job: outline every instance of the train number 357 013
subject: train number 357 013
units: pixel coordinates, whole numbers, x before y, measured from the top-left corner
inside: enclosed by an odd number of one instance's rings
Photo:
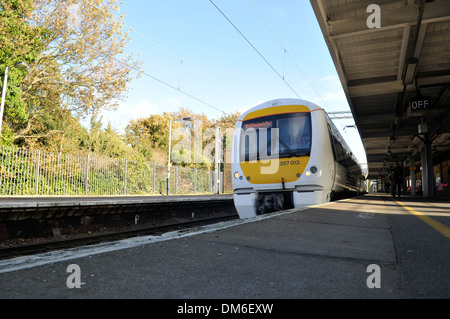
[[[280,166],[298,165],[300,165],[300,161],[298,160],[292,160],[290,161],[280,161]]]

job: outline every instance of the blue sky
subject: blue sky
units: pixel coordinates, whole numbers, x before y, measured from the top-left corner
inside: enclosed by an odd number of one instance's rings
[[[348,111],[349,107],[325,42],[310,3],[306,0],[212,0],[270,64],[266,62],[236,30],[209,0],[125,0],[121,6],[121,13],[125,14],[126,29],[133,28],[130,32],[132,39],[126,49],[142,61],[145,73],[187,93],[196,98],[192,98],[145,75],[131,82],[128,97],[115,112],[103,112],[103,122],[109,121],[120,132],[130,120],[176,110],[180,107],[186,107],[197,113],[203,113],[213,120],[226,113],[241,112],[255,105],[275,98],[302,98],[315,103],[329,111]],[[355,129],[342,130],[344,126],[354,124],[353,120],[340,120],[335,123],[361,162],[366,162],[359,135]],[[285,83],[280,76],[290,85]]]

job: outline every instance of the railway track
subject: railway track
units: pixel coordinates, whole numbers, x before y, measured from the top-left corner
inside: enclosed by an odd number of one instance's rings
[[[0,200],[0,260],[14,256],[30,254],[83,245],[87,245],[144,235],[157,235],[169,231],[213,223],[238,218],[231,196],[213,196],[138,197],[96,198],[15,198]]]
[[[84,235],[77,237],[61,239],[48,238],[47,240],[28,244],[0,248],[0,259],[5,259],[20,256],[33,254],[63,249],[96,244],[104,242],[147,235],[160,235],[169,231],[193,228],[193,227],[217,223],[239,218],[237,214],[232,214],[227,216],[223,216],[179,222],[158,226],[143,227],[117,231],[106,231],[102,233]]]

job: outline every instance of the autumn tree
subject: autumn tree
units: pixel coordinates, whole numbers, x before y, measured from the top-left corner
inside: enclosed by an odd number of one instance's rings
[[[211,126],[211,120],[204,114],[199,114],[187,108],[180,107],[179,110],[170,114],[173,120],[174,126],[172,137],[171,161],[178,165],[194,167],[209,168],[211,155],[205,158],[205,146],[211,144],[214,134],[214,130]],[[182,120],[187,118],[190,120]]]
[[[128,156],[133,157],[131,148],[123,142],[122,138],[112,127],[109,122],[103,130],[102,117],[95,115],[91,117],[89,129],[83,131],[79,138],[79,145],[80,149],[88,152],[89,153],[94,153],[101,156],[116,158],[123,158]]]
[[[61,122],[48,130],[36,130],[37,127],[46,125],[42,114],[55,113],[58,109],[69,113],[78,119],[98,112],[103,109],[115,109],[126,96],[128,82],[139,73],[140,63],[124,51],[125,46],[130,39],[128,32],[124,32],[123,15],[120,14],[117,0],[33,0],[34,9],[27,19],[31,25],[40,27],[43,50],[39,51],[35,60],[30,63],[30,69],[23,82],[24,91],[23,100],[28,107],[29,119],[28,124],[14,133],[17,138],[37,138],[56,133],[63,134],[72,123]]]
[[[231,145],[235,127],[238,119],[241,114],[238,112],[237,112],[230,114],[226,114],[221,117],[215,121],[214,121],[213,125],[216,126],[220,127],[223,135],[224,141],[224,146]]]
[[[188,146],[182,148],[181,153],[189,149],[193,149],[194,141],[194,130],[200,131],[201,148],[203,151],[203,147],[207,141],[203,139],[205,132],[211,128],[211,122],[205,114],[198,114],[187,108],[181,108],[175,112],[159,114],[154,114],[148,117],[130,121],[126,128],[126,142],[132,146],[147,157],[162,163],[167,162],[169,142],[169,128],[171,118],[172,120],[172,160],[179,164],[182,162],[190,166],[203,166],[193,161],[194,153],[189,153],[187,158],[180,158],[178,149],[181,143],[187,143]],[[190,121],[182,121],[183,118],[190,118]]]
[[[6,68],[9,68],[5,100],[4,120],[2,124],[2,137],[0,140],[0,144],[11,144],[14,138],[13,135],[15,131],[25,124],[29,118],[29,111],[22,95],[21,84],[27,72],[13,67],[16,63],[22,61],[31,64],[35,62],[39,54],[43,49],[43,38],[47,35],[44,29],[39,26],[33,25],[29,22],[29,18],[32,13],[34,8],[32,0],[0,0],[0,73],[2,81],[0,81],[0,93],[3,87],[5,72]]]

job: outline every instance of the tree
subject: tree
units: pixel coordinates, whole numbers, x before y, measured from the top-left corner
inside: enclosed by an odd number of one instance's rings
[[[155,114],[149,117],[130,121],[126,128],[126,142],[136,149],[147,158],[163,163],[167,162],[169,142],[169,127],[170,119],[172,119],[172,142],[171,161],[179,165],[204,168],[209,166],[207,162],[204,158],[203,152],[206,145],[211,144],[215,131],[211,126],[211,122],[205,114],[197,114],[186,108],[180,108],[177,112],[163,113],[163,115]],[[182,118],[190,118],[190,121],[181,121]],[[197,142],[200,149],[194,149]],[[195,162],[199,160],[205,160],[200,163]],[[196,137],[201,141],[194,141]]]
[[[147,118],[142,118],[135,120],[131,120],[125,129],[125,134],[126,142],[141,153],[146,159],[151,159],[153,155],[153,150],[158,149],[168,149],[168,137],[170,116],[167,112],[162,115],[154,114]]]
[[[24,91],[23,100],[29,106],[30,120],[16,135],[22,137],[30,136],[37,137],[32,132],[42,118],[38,115],[58,108],[80,119],[98,112],[103,109],[115,109],[119,101],[125,98],[127,90],[127,84],[140,70],[140,62],[124,52],[125,46],[130,39],[128,32],[123,32],[123,15],[119,15],[119,7],[116,0],[34,0],[34,10],[28,19],[31,25],[40,26],[43,50],[39,52],[24,81]],[[41,132],[41,134],[47,134],[52,132]]]
[[[9,68],[5,102],[4,119],[2,127],[2,144],[11,144],[13,140],[13,133],[27,122],[29,117],[27,106],[22,97],[21,84],[26,74],[26,71],[10,68],[20,61],[24,61],[30,64],[35,62],[39,54],[43,49],[43,39],[47,33],[39,26],[33,25],[29,23],[29,18],[32,13],[34,8],[32,0],[0,0],[0,74],[2,74],[2,81],[0,81],[0,91],[1,91],[6,68]]]
[[[123,142],[122,138],[112,127],[110,123],[108,123],[106,128],[102,130],[102,117],[98,117],[95,115],[91,118],[89,131],[86,130],[79,138],[79,147],[80,147],[89,153],[93,153],[102,156],[116,158],[122,158],[133,155],[132,149]]]

